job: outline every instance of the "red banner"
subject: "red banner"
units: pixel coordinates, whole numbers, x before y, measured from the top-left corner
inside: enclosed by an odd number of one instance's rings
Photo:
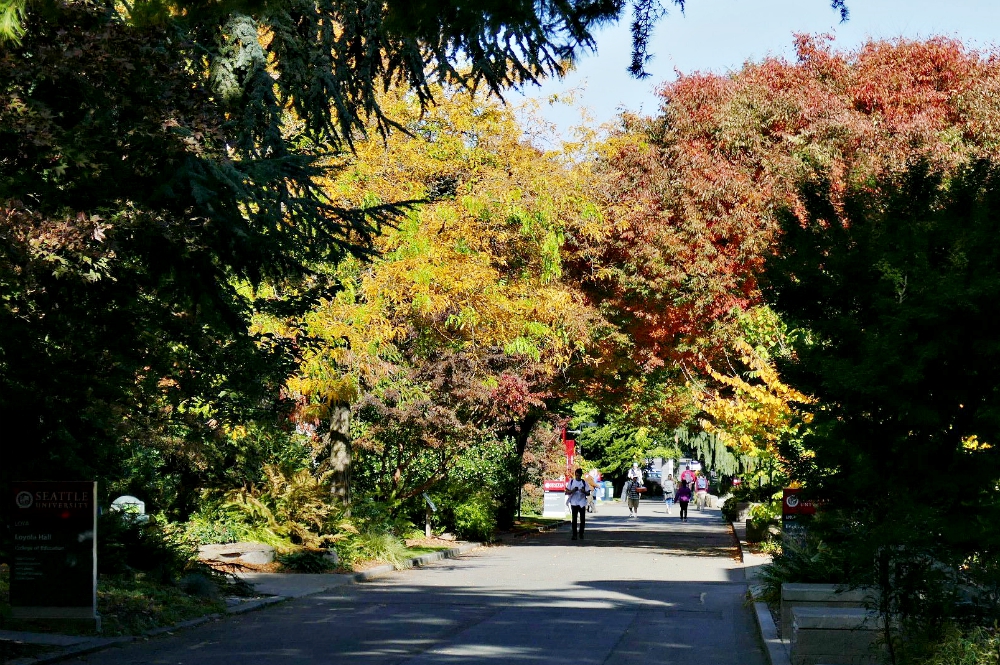
[[[574,474],[573,467],[575,456],[575,440],[566,438],[566,430],[564,426],[562,430],[562,438],[564,445],[567,460],[566,471],[566,477],[567,481],[573,478]]]

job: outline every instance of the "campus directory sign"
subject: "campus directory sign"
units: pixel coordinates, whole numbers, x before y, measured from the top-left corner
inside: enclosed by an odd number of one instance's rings
[[[96,543],[96,482],[54,482],[27,481],[11,483],[10,499],[14,504],[12,517],[13,553],[10,582],[11,611],[14,618],[40,618],[95,619],[97,570]]]

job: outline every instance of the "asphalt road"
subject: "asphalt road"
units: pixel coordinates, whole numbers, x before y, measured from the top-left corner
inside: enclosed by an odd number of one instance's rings
[[[484,548],[456,559],[307,597],[166,636],[88,656],[73,662],[98,664],[243,665],[326,663],[432,665],[467,663],[625,664],[647,663],[765,665],[750,610],[744,606],[745,582],[730,530],[716,511],[692,512],[688,524],[667,516],[661,503],[644,500],[639,519],[629,520],[620,506],[604,506],[591,518],[584,541],[570,542],[568,527],[527,538],[513,545]]]

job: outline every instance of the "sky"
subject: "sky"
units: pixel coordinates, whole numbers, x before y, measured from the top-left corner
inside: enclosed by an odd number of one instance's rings
[[[744,62],[772,56],[794,58],[793,33],[834,34],[834,48],[852,50],[869,39],[924,38],[940,35],[959,38],[973,48],[990,49],[1000,43],[1000,0],[847,0],[851,18],[841,24],[839,12],[830,8],[829,0],[687,0],[684,14],[668,0],[662,0],[670,11],[657,25],[649,50],[655,57],[646,67],[652,76],[643,80],[632,79],[627,72],[631,53],[631,39],[627,20],[597,32],[597,53],[583,56],[566,79],[545,81],[541,87],[530,86],[521,94],[511,94],[507,100],[516,104],[531,98],[538,101],[543,119],[553,124],[560,137],[570,139],[570,128],[581,122],[580,112],[564,104],[549,104],[550,97],[573,94],[597,124],[612,121],[622,109],[647,114],[656,113],[659,103],[654,91],[660,84],[676,79],[676,72],[689,73],[697,71],[722,73],[739,69]]]

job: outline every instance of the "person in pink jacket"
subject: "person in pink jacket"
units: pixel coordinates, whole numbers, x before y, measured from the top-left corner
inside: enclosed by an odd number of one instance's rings
[[[675,499],[680,509],[680,519],[685,522],[688,521],[687,512],[688,514],[688,506],[692,498],[692,492],[686,480],[681,480],[679,488],[676,493]]]

